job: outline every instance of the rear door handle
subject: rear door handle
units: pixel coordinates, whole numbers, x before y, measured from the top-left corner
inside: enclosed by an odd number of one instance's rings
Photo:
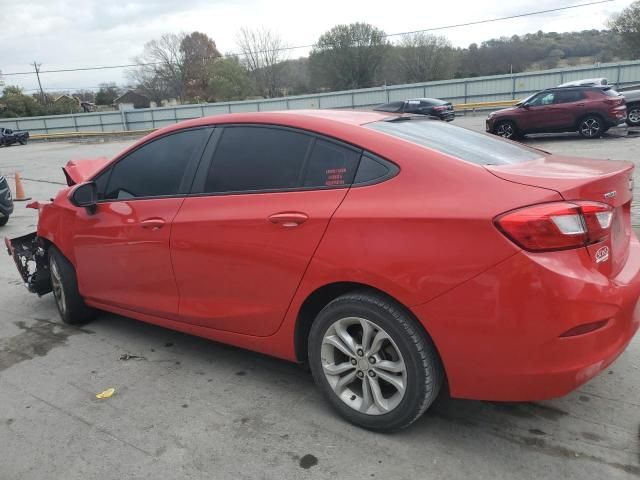
[[[285,212],[281,213],[274,214],[268,217],[270,222],[287,228],[295,227],[305,222],[309,217],[305,214],[300,212]]]
[[[584,103],[580,103],[576,105],[580,107],[582,107],[586,105]]]
[[[159,218],[151,218],[141,221],[141,227],[145,229],[158,230],[164,226],[165,225],[165,221],[163,219]]]

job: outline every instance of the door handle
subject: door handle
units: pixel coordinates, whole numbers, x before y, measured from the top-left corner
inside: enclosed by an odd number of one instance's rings
[[[300,212],[285,212],[281,213],[274,214],[268,217],[270,222],[287,228],[295,227],[305,222],[309,217],[305,214]]]
[[[145,229],[158,230],[164,226],[166,222],[162,219],[158,218],[152,218],[141,221],[141,227]]]
[[[584,103],[580,103],[576,105],[580,107],[582,107],[586,105]]]

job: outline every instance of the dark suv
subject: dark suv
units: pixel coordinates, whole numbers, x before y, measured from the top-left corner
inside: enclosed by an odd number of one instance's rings
[[[529,133],[566,132],[578,132],[585,138],[596,138],[610,128],[624,122],[626,118],[626,109],[624,97],[609,87],[559,87],[541,91],[520,102],[513,107],[490,113],[486,121],[486,131],[507,138],[515,139]]]
[[[13,212],[13,202],[11,192],[7,181],[5,177],[0,174],[0,226],[4,226],[8,221],[9,217]]]

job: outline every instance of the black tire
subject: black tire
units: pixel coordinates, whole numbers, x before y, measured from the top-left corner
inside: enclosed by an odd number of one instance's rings
[[[10,216],[2,216],[4,217],[0,217],[0,226],[4,226],[8,223],[9,217]]]
[[[323,308],[313,323],[308,340],[309,364],[315,381],[325,398],[347,421],[366,429],[383,432],[396,430],[407,427],[419,418],[435,400],[443,383],[444,373],[439,356],[432,341],[424,330],[405,308],[384,296],[366,291],[359,291],[336,298]],[[355,373],[348,372],[343,376],[325,373],[325,367],[338,367],[338,362],[335,358],[328,364],[326,349],[336,348],[325,341],[325,335],[334,331],[335,325],[345,321],[355,321],[354,329],[356,341],[359,325],[363,318],[368,325],[378,328],[370,344],[373,354],[362,352],[364,331],[361,327],[360,343],[353,343],[353,357],[339,363],[353,369]],[[370,413],[359,411],[365,408],[364,384],[372,385],[375,381],[378,394],[393,392],[389,398],[384,398],[384,404],[394,404],[393,408]],[[393,374],[393,378],[402,378],[403,394],[399,397],[400,391],[385,380],[391,370],[382,367],[383,360],[388,365],[402,365],[403,371]],[[329,382],[329,378],[337,378],[338,385],[345,377],[357,374],[362,376],[353,378],[342,390],[344,399],[339,396]],[[373,387],[368,386],[369,398],[367,412],[379,407]],[[380,332],[388,337],[378,344],[384,346],[374,351],[375,339]],[[360,396],[356,398],[355,391],[360,390]],[[399,355],[393,358],[394,351]],[[361,362],[367,363],[363,368]],[[378,357],[377,365],[374,356]]]
[[[513,140],[520,138],[521,135],[516,125],[513,121],[506,120],[497,122],[493,129],[493,133],[498,136],[508,139]]]
[[[640,104],[635,104],[627,107],[627,117],[626,121],[627,125],[632,126],[640,126]]]
[[[19,145],[26,145],[27,141],[26,139],[21,139],[17,141],[21,144]]]
[[[581,119],[578,123],[578,133],[584,138],[597,138],[601,136],[604,132],[605,127],[604,122],[600,116],[596,115],[587,115]]]
[[[95,314],[95,310],[86,305],[78,290],[76,274],[73,266],[62,254],[56,247],[52,246],[48,249],[49,267],[53,292],[60,316],[63,322],[69,324],[80,325],[88,322]]]

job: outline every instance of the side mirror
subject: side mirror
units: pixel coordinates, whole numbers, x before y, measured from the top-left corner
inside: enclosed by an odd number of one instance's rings
[[[526,103],[524,103],[520,104],[521,107],[525,109],[529,109],[530,108],[530,104]]]
[[[95,182],[89,182],[80,185],[71,193],[70,200],[72,204],[78,207],[84,207],[90,215],[91,214],[95,213],[97,201],[97,187]]]

